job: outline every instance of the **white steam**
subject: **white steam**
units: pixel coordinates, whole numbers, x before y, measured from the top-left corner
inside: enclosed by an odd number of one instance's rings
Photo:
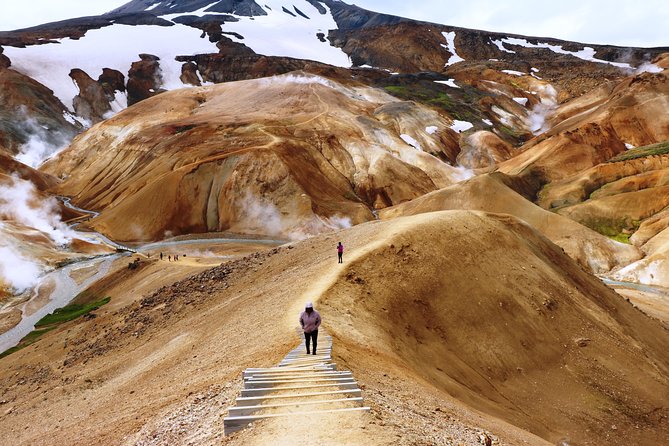
[[[557,92],[553,86],[549,84],[545,84],[540,87],[536,93],[537,93],[541,101],[536,105],[535,105],[527,117],[526,123],[529,129],[533,134],[537,135],[542,133],[549,129],[547,121],[558,107],[557,96]]]
[[[55,131],[47,126],[39,123],[36,119],[28,115],[24,107],[17,109],[17,116],[21,121],[21,129],[28,135],[28,141],[21,146],[18,154],[14,157],[19,161],[34,168],[42,164],[46,160],[63,149],[69,144],[71,137],[62,132]]]
[[[75,234],[61,219],[55,198],[41,199],[36,192],[35,186],[31,182],[22,180],[13,175],[10,184],[0,185],[0,217],[6,220],[12,220],[23,225],[40,231],[47,235],[55,244],[61,246],[70,243]]]
[[[33,262],[22,257],[16,248],[9,244],[0,247],[0,278],[17,293],[22,292],[36,285],[38,279],[42,272],[40,266]]]
[[[636,75],[648,72],[649,73],[658,73],[663,71],[663,68],[660,67],[650,62],[645,62],[642,64],[635,70],[634,74]]]
[[[291,240],[302,240],[318,234],[352,227],[350,218],[341,216],[323,217],[316,215],[309,217],[301,217],[291,212],[285,214],[272,202],[264,198],[248,193],[244,197],[241,204],[241,212],[239,216],[238,223],[244,231],[249,231],[275,237],[286,237]]]

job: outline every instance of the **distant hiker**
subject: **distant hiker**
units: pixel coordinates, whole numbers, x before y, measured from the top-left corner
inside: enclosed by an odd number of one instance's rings
[[[306,347],[307,354],[310,354],[310,340],[313,340],[313,345],[312,354],[316,355],[318,333],[318,329],[321,323],[321,318],[319,313],[313,309],[313,304],[309,301],[305,306],[305,310],[300,315],[299,321],[305,335]]]
[[[343,255],[344,247],[340,241],[337,246],[338,258],[338,263],[343,263],[343,258],[342,260]]]
[[[168,261],[171,262],[171,255],[168,255]]]
[[[162,262],[163,258],[163,254],[164,253],[160,252],[160,259]]]
[[[178,261],[178,255],[175,255],[175,261]]]

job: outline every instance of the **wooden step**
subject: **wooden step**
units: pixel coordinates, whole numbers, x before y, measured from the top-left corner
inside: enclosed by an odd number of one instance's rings
[[[351,371],[328,371],[326,372],[311,372],[275,373],[252,373],[244,376],[244,380],[250,380],[273,379],[281,378],[288,379],[297,379],[305,377],[341,377],[352,376]]]
[[[265,419],[285,417],[314,416],[312,415],[352,412],[366,412],[371,409],[368,407],[357,407],[353,408],[349,408],[325,410],[318,411],[285,413],[278,414],[256,415],[244,416],[224,417],[224,432],[226,436],[244,427],[248,424],[252,422]]]
[[[267,410],[289,408],[298,408],[304,406],[308,406],[332,404],[345,404],[352,403],[362,406],[363,401],[363,397],[355,397],[351,398],[333,399],[293,402],[288,403],[247,406],[240,406],[229,408],[229,416],[247,416],[262,410]]]
[[[301,390],[337,387],[343,389],[357,389],[358,384],[354,381],[352,382],[329,384],[320,384],[304,386],[293,386],[277,388],[270,387],[249,389],[241,389],[241,395],[242,397],[262,395],[280,391]]]
[[[273,380],[251,381],[246,381],[243,386],[247,389],[251,389],[264,388],[270,386],[275,386],[275,390],[282,390],[286,388],[282,385],[287,385],[305,383],[313,383],[337,385],[351,383],[355,383],[354,377],[346,377],[344,378],[305,378],[297,380]]]
[[[236,401],[238,406],[253,405],[257,404],[263,401],[271,401],[283,399],[306,399],[323,396],[327,396],[331,395],[334,396],[338,395],[361,396],[361,389],[350,389],[348,390],[341,390],[317,392],[304,393],[288,395],[270,395],[246,397],[238,397]]]

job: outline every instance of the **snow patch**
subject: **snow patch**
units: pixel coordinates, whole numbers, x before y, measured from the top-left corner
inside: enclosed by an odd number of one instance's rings
[[[627,150],[630,150],[635,148],[635,146],[634,145],[629,143],[625,143],[625,146]]]
[[[633,67],[627,63],[613,62],[595,58],[594,56],[596,52],[592,47],[584,47],[581,51],[575,52],[564,50],[562,46],[548,44],[540,42],[536,44],[532,44],[525,39],[513,38],[505,38],[500,41],[506,44],[536,49],[541,48],[549,49],[555,53],[570,55],[586,61],[607,64],[621,68],[632,69]]]
[[[489,119],[483,119],[482,122],[490,126],[493,126],[492,120],[491,122]]]
[[[526,106],[528,102],[528,98],[520,97],[514,97],[513,100],[523,106]]]
[[[409,145],[413,147],[418,150],[423,150],[421,146],[414,138],[409,135],[405,134],[400,134],[401,139]]]
[[[511,70],[501,70],[502,73],[508,74],[516,76],[524,76],[527,74],[522,72]]]
[[[184,25],[176,25],[169,27],[144,25],[134,26],[116,24],[103,28],[89,31],[80,40],[61,39],[58,44],[50,44],[36,45],[25,48],[5,47],[5,54],[11,58],[14,69],[27,75],[50,88],[67,107],[72,107],[72,100],[78,93],[78,89],[69,76],[70,70],[74,67],[80,68],[95,79],[105,67],[117,70],[124,74],[128,73],[132,62],[139,60],[139,53],[146,53],[158,56],[163,78],[162,88],[173,89],[187,87],[180,80],[182,63],[175,60],[176,55],[191,55],[203,53],[218,53],[216,45],[200,37],[201,31]]]
[[[146,11],[150,11],[154,9],[160,5],[162,3],[160,1],[156,2],[144,10]]]
[[[500,51],[508,53],[514,54],[517,52],[505,48],[502,40],[491,40],[492,43],[495,44]]]
[[[459,133],[461,133],[470,129],[474,127],[475,126],[471,123],[466,121],[454,120],[452,125],[449,127],[453,130]]]
[[[447,42],[446,46],[442,44],[442,45],[451,55],[445,66],[449,66],[459,62],[466,61],[458,55],[456,49],[455,45],[455,41],[456,33],[453,31],[450,32],[442,32],[442,34],[445,38]]]
[[[438,131],[438,127],[436,126],[429,126],[425,128],[426,133],[430,134],[430,135],[434,134]]]
[[[433,81],[436,83],[443,84],[448,86],[452,88],[462,88],[455,84],[455,79],[449,79],[445,81]]]
[[[249,17],[237,16],[239,22],[226,22],[222,27],[224,31],[237,33],[244,37],[243,41],[231,36],[233,40],[243,43],[259,54],[291,57],[318,61],[339,67],[350,67],[351,63],[348,55],[338,48],[333,47],[327,42],[322,42],[316,37],[317,33],[321,32],[327,35],[328,30],[333,30],[338,28],[327,6],[321,5],[328,10],[326,14],[320,14],[312,4],[305,4],[302,11],[309,16],[311,20],[305,20],[293,17],[281,12],[282,8],[291,9],[292,3],[281,0],[268,0],[261,2],[272,9],[268,15]]]

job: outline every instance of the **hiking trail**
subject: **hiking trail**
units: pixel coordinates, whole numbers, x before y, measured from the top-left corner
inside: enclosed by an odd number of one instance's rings
[[[228,408],[228,416],[224,418],[224,428],[226,436],[243,428],[252,422],[260,420],[320,414],[334,417],[343,412],[366,412],[371,408],[364,406],[361,391],[350,371],[337,371],[336,366],[331,360],[332,338],[321,329],[317,355],[307,355],[304,340],[281,361],[278,366],[267,368],[248,368],[243,373],[244,387],[236,401],[236,406]]]

